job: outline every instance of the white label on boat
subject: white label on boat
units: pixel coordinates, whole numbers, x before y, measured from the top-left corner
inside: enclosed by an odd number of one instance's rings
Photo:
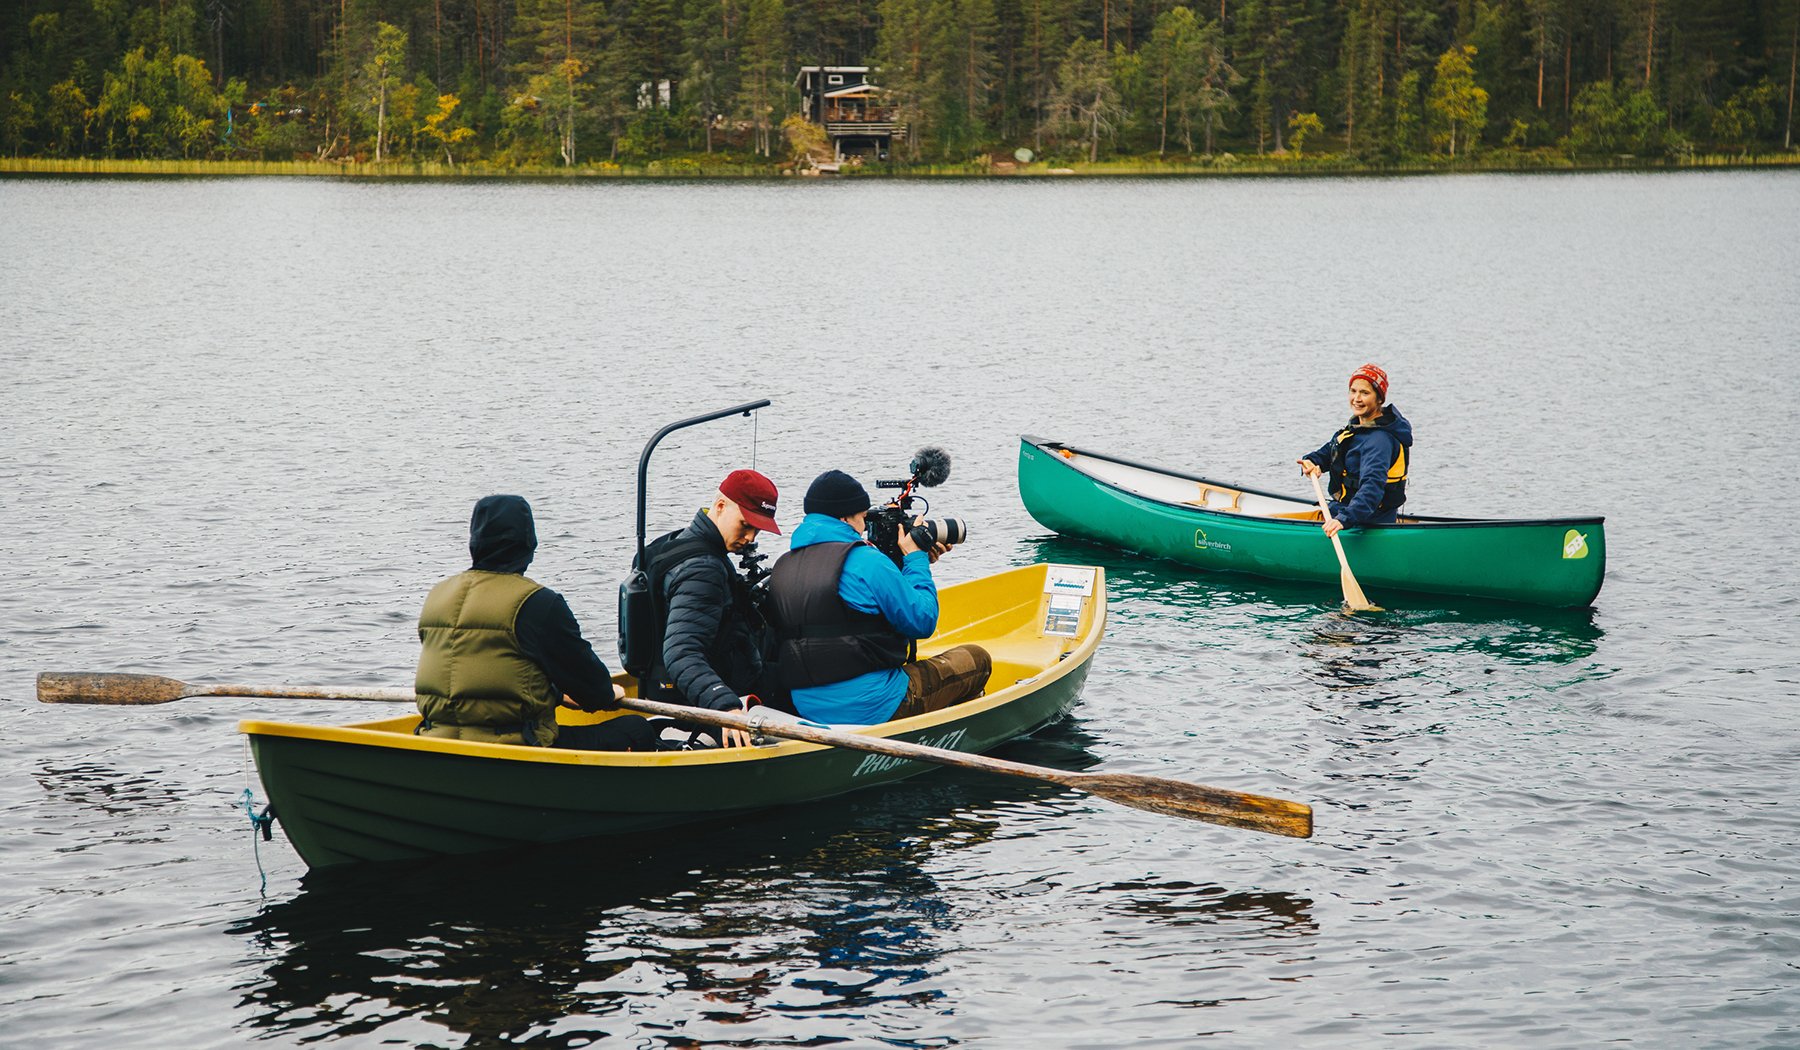
[[[1078,633],[1082,607],[1086,599],[1081,595],[1071,594],[1051,594],[1048,600],[1043,632],[1046,635],[1073,637]]]
[[[1045,588],[1045,593],[1091,596],[1094,592],[1096,569],[1090,566],[1076,566],[1050,565],[1047,572]]]
[[[1579,559],[1587,557],[1588,549],[1585,535],[1573,529],[1566,531],[1563,543],[1562,555],[1563,559]]]
[[[895,756],[878,754],[867,754],[852,774],[853,777],[889,771],[907,763],[911,760]],[[918,741],[922,746],[946,750],[954,750],[966,733],[966,729],[959,729],[937,738]]]

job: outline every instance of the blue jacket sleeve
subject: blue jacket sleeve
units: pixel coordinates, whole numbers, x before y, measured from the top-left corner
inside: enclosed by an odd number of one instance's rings
[[[1345,526],[1356,526],[1368,523],[1373,519],[1384,495],[1388,471],[1393,464],[1396,446],[1392,438],[1386,435],[1366,434],[1358,439],[1357,489],[1347,504],[1332,503],[1334,514]]]
[[[514,625],[522,653],[542,668],[554,686],[576,701],[584,711],[615,708],[610,672],[583,636],[575,616],[561,595],[550,588],[542,587],[527,598],[520,608]]]
[[[1328,440],[1325,444],[1313,452],[1305,454],[1302,458],[1312,462],[1323,470],[1329,468],[1333,444],[1333,440]]]
[[[905,555],[903,568],[897,569],[885,555],[871,547],[858,547],[849,553],[839,583],[839,596],[853,608],[863,612],[879,613],[899,632],[913,639],[928,638],[935,630],[939,609],[935,585],[931,575],[929,554],[920,550]]]

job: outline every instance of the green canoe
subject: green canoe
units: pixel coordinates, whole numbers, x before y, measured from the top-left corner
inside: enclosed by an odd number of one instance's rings
[[[1018,480],[1023,502],[1034,519],[1057,533],[1207,569],[1337,585],[1340,571],[1332,546],[1321,533],[1316,502],[1217,483],[1207,479],[1026,436],[1019,451]],[[1395,524],[1346,529],[1340,535],[1356,579],[1376,603],[1395,591],[1459,595],[1560,607],[1590,606],[1603,583],[1606,552],[1602,518],[1494,520],[1407,516]]]
[[[588,752],[415,737],[416,713],[403,717],[343,727],[246,720],[241,724],[279,823],[310,868],[481,851],[643,830],[819,799],[912,776],[933,767],[925,763],[793,741],[748,748],[646,753]],[[1097,568],[1038,564],[942,588],[938,634],[920,646],[923,655],[972,641],[987,648],[995,664],[987,696],[941,711],[854,731],[967,752],[982,752],[1042,727],[1067,711],[1079,695],[1106,621],[1104,573]],[[610,716],[561,710],[558,716],[572,723]]]

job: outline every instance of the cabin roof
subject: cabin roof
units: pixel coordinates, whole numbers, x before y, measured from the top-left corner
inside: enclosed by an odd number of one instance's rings
[[[828,99],[837,98],[853,97],[882,92],[881,88],[872,84],[862,83],[832,90],[824,93],[823,97]]]
[[[853,66],[824,66],[813,65],[800,67],[792,85],[797,89],[801,88],[803,80],[810,73],[838,73],[867,75],[871,67],[865,65]]]

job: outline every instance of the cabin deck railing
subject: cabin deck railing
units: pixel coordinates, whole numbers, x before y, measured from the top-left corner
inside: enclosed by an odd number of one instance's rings
[[[829,121],[823,126],[829,135],[840,137],[866,135],[873,136],[886,135],[898,138],[905,137],[906,124],[890,121]]]

